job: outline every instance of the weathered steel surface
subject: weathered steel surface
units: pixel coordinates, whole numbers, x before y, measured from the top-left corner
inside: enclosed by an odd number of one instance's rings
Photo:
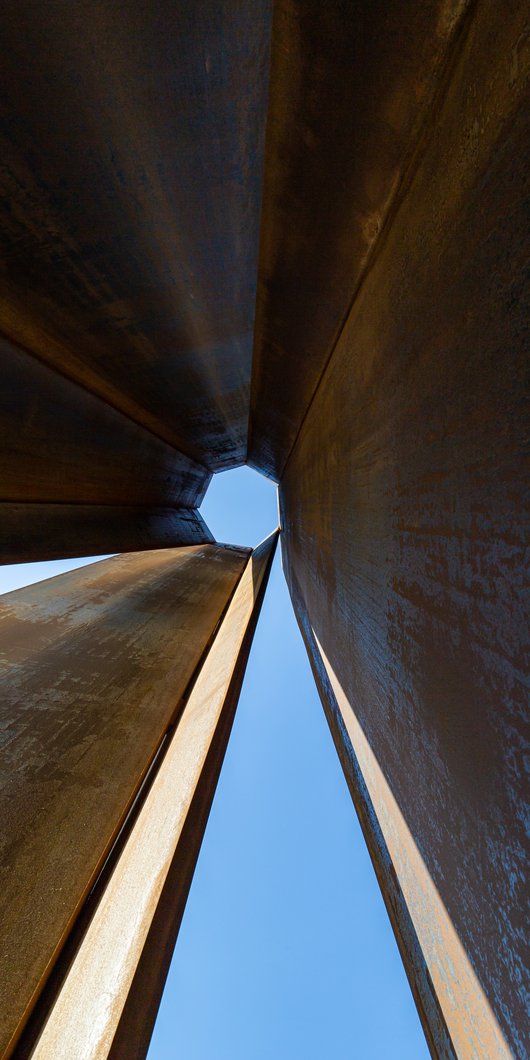
[[[276,542],[276,533],[250,557],[225,616],[193,686],[174,735],[129,838],[102,897],[32,1054],[35,1060],[72,1060],[106,1060],[174,858],[183,856],[178,849],[194,796],[209,762],[209,751],[227,712],[232,713],[234,704],[230,692],[242,649],[246,657],[250,646],[246,633],[252,619],[263,578],[268,573]],[[135,1020],[129,1020],[121,1055],[129,1059],[146,1053],[136,1049],[135,1021],[141,1027],[151,991],[144,993]],[[172,899],[176,905],[182,900],[181,889],[178,885]]]
[[[16,1037],[105,858],[165,730],[177,714],[181,700],[245,566],[249,550],[208,545],[140,553],[117,557],[4,596],[1,603],[0,644],[2,671],[0,800],[2,828],[0,863],[0,917],[3,941],[0,968],[0,1055]]]
[[[392,829],[383,831],[379,817],[380,806],[375,805],[371,790],[362,769],[366,762],[360,759],[349,732],[348,723],[354,715],[349,704],[345,710],[343,694],[338,701],[335,691],[341,693],[328,662],[324,662],[319,645],[313,632],[303,597],[292,569],[289,570],[289,586],[296,613],[326,717],[354,804],[385,904],[403,960],[413,995],[432,1056],[438,1060],[455,1060],[456,1055],[423,949],[413,922],[407,901],[391,855]]]
[[[183,545],[205,544],[214,540],[203,519],[195,509],[182,508],[178,509],[104,505],[62,504],[26,504],[0,502],[0,563],[4,564],[71,557],[165,548]]]
[[[267,584],[270,567],[264,574],[260,567],[264,552],[269,552],[268,564],[272,565],[275,548],[269,539],[256,549],[252,558],[252,574],[254,585],[254,608],[225,701],[223,713],[216,730],[200,780],[195,790],[184,828],[161,895],[109,1055],[109,1060],[143,1060],[148,1049],[173,952],[218,778],[221,769],[244,676],[247,659]]]
[[[175,3],[171,0],[119,0],[109,4],[83,0],[18,0],[3,7],[2,22],[0,149],[2,155],[0,225],[3,299],[0,326],[4,333],[99,395],[173,445],[214,469],[245,461],[270,23],[269,0],[202,0],[198,3]]]
[[[429,1026],[428,1039],[435,1057],[493,1057],[497,1060],[510,1060],[512,1054],[471,963],[418,848],[352,707],[320,644],[315,642],[322,658],[348,738],[348,743],[354,748],[361,774],[366,780],[367,794],[375,811],[392,868],[398,879],[404,901],[411,913],[412,924],[415,929],[415,943],[420,945],[429,980],[420,984],[436,995],[438,1003],[435,1026]],[[422,997],[422,1007],[427,1017],[428,1013]]]
[[[357,297],[292,454],[281,487],[286,568],[298,581],[309,621],[320,644],[387,843],[392,835],[392,859],[458,1056],[499,1056],[497,1025],[516,1057],[526,1055],[524,982],[528,982],[525,934],[528,784],[522,760],[529,716],[525,681],[528,622],[524,549],[528,539],[527,477],[528,411],[524,401],[528,364],[524,269],[527,255],[528,59],[525,49],[526,4],[485,1],[477,6],[444,97],[440,99],[409,186]]]
[[[263,198],[263,213],[258,286],[248,462],[278,479],[357,288],[378,243],[378,239],[402,193],[411,156],[425,123],[430,121],[429,107],[442,79],[468,5],[468,0],[334,0],[280,0],[275,4]]]
[[[205,467],[191,460],[79,386],[6,341],[0,340],[0,500],[87,503],[121,505],[143,504],[196,506],[200,504],[210,477]]]

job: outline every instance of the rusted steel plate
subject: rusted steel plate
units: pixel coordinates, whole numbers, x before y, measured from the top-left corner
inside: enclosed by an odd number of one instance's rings
[[[411,914],[458,1055],[498,1056],[497,1026],[515,1057],[526,1054],[527,1016],[522,986],[528,979],[525,933],[528,787],[523,756],[528,724],[527,659],[528,419],[525,397],[528,365],[525,269],[527,259],[528,53],[525,49],[526,3],[502,4],[479,3],[404,198],[354,305],[291,456],[281,487],[286,569],[298,580],[309,620],[342,696],[345,717],[353,710],[358,754],[362,743],[366,770],[373,755],[380,773],[378,813],[382,828],[393,829],[396,872],[405,892],[407,883]],[[469,965],[474,970],[476,991],[465,992]],[[416,872],[412,849],[422,858],[426,876]],[[408,833],[413,846],[397,841]]]
[[[62,504],[20,504],[0,502],[0,563],[4,564],[152,549],[213,542],[213,537],[201,516],[195,509],[183,508],[178,509],[104,505]]]
[[[209,752],[227,709],[231,711],[230,691],[243,650],[246,658],[250,646],[246,634],[255,609],[262,582],[269,569],[276,542],[276,533],[252,554],[183,709],[182,716],[155,779],[32,1054],[34,1060],[72,1060],[106,1060],[173,861],[183,854],[178,850],[194,795],[209,764]],[[128,1046],[122,1046],[128,1060],[136,1056],[134,1022]],[[182,900],[178,884],[172,899],[177,905]],[[149,1008],[150,996],[145,994],[140,1009]]]
[[[0,656],[2,668],[0,798],[1,842],[0,865],[0,917],[3,941],[0,968],[0,1055],[17,1034],[112,843],[165,730],[175,716],[187,686],[245,566],[249,551],[209,545],[131,554],[110,559],[4,596],[0,608]]]
[[[397,873],[392,855],[394,848],[392,840],[396,830],[388,828],[389,816],[384,817],[385,833],[381,826],[381,802],[371,796],[377,796],[377,791],[370,782],[370,775],[365,775],[366,759],[359,754],[365,747],[359,740],[351,741],[358,733],[353,724],[354,712],[350,704],[345,703],[344,696],[328,660],[323,658],[323,654],[313,631],[303,597],[291,567],[289,571],[289,587],[296,614],[332,736],[354,804],[405,968],[413,996],[432,1056],[439,1060],[456,1060],[456,1054],[430,973],[427,958],[418,936],[404,892],[402,875]]]
[[[86,503],[120,505],[141,504],[199,506],[211,476],[205,467],[188,458],[87,391],[8,342],[0,340],[0,500]]]
[[[216,469],[245,461],[270,26],[270,0],[213,0],[176,4],[171,0],[118,0],[112,4],[62,0],[44,6],[40,0],[19,0],[2,18],[0,150],[2,158],[0,225],[3,300],[0,327],[6,335],[77,380],[178,449]]]
[[[276,0],[274,12],[251,405],[249,463],[278,480],[353,297],[402,190],[411,154],[419,140],[430,104],[442,79],[468,5],[467,0],[356,0]]]

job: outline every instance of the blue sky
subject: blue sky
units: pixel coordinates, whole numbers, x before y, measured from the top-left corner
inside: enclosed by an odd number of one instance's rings
[[[284,580],[278,551],[253,645],[233,732],[216,794],[147,1060],[428,1060],[429,1055],[394,938],[313,681]],[[255,545],[277,525],[276,489],[271,483],[246,467],[214,476],[201,510],[216,538],[229,543]],[[80,559],[0,568],[0,593],[91,561]]]
[[[322,710],[284,580],[278,551],[255,637],[236,718],[147,1060],[416,1060],[428,1060],[429,1055],[400,958],[358,822]],[[216,538],[233,543],[255,545],[277,525],[276,489],[270,482],[246,467],[214,476],[201,510]]]

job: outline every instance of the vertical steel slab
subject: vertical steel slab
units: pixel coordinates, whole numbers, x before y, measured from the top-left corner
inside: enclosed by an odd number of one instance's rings
[[[208,789],[211,802],[229,733],[254,627],[277,541],[276,532],[251,555],[211,646],[200,667],[175,730],[145,800],[49,1014],[32,1054],[34,1060],[72,1060],[102,1060],[110,1054],[130,1059],[145,1055],[152,1026],[152,994],[160,995],[160,980],[165,974],[164,953],[155,952],[148,946],[149,962],[138,968],[174,861],[182,863],[182,843],[192,847],[195,860],[203,833],[189,835],[185,826],[199,788]],[[191,878],[187,871],[173,883],[172,903],[164,905],[164,917],[174,928],[174,915],[171,905],[182,908]],[[126,1012],[115,1047],[111,1046],[131,989],[134,997]],[[222,747],[214,748],[220,733]]]
[[[166,732],[179,715],[191,680],[207,649],[245,567],[249,551],[210,544],[119,556],[2,597],[0,617],[0,656],[2,668],[0,807],[2,826],[0,861],[0,915],[3,943],[0,967],[0,1053],[10,1052],[50,972],[85,899],[96,880]]]
[[[524,761],[528,740],[528,436],[528,292],[527,283],[529,88],[527,5],[515,0],[502,5],[486,0],[474,5],[442,95],[438,97],[397,208],[358,291],[289,460],[280,489],[285,565],[301,623],[313,640],[314,665],[329,688],[327,708],[345,763],[352,748],[366,791],[357,801],[372,805],[390,860],[380,864],[384,889],[391,893],[397,879],[456,1056],[483,1057],[527,1056],[527,949],[528,779]],[[434,998],[409,951],[408,971],[424,1001],[423,1018]],[[446,1040],[432,1026],[431,1045],[437,1055],[447,1056]]]

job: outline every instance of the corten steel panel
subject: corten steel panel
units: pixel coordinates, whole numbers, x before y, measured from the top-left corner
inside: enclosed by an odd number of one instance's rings
[[[422,132],[430,104],[443,79],[469,5],[465,0],[331,0],[278,0],[274,7],[260,253],[249,440],[249,463],[279,479],[304,415],[362,277],[377,250],[378,240],[404,190],[411,155]]]
[[[479,4],[406,195],[356,301],[291,456],[280,491],[287,567],[298,583],[306,611],[368,784],[458,1055],[502,1056],[487,1004],[515,1055],[525,1055],[526,1014],[523,995],[528,953],[524,932],[527,782],[522,761],[528,717],[525,677],[528,618],[524,548],[528,538],[527,476],[528,410],[524,401],[527,377],[526,190],[528,146],[528,54],[525,50],[525,3]]]
[[[269,46],[270,0],[201,0],[189,4],[164,0],[117,0],[111,4],[89,0],[16,0],[3,6],[0,138],[2,161],[0,224],[3,298],[0,326],[4,333],[44,360],[54,364],[177,448],[217,469],[245,461]]]
[[[275,533],[252,554],[183,708],[182,714],[152,785],[55,1000],[32,1055],[35,1060],[83,1058],[87,1060],[104,1060],[109,1055],[129,1059],[145,1057],[167,966],[164,946],[148,945],[152,931],[158,941],[175,927],[175,911],[182,911],[192,875],[182,867],[190,853],[196,859],[208,813],[203,814],[197,834],[190,834],[186,828],[189,814],[198,822],[193,803],[198,799],[211,803],[228,737],[262,595],[263,579],[268,576],[277,538]],[[170,902],[164,887],[172,882]],[[180,870],[177,876],[172,872],[175,861]],[[132,989],[131,1005],[127,996]],[[120,1030],[113,1044],[119,1022]]]
[[[0,502],[0,563],[4,564],[133,551],[199,544],[213,542],[213,537],[201,516],[195,509],[183,508],[179,509],[105,505],[20,503]]]
[[[175,856],[171,864],[159,902],[109,1055],[109,1060],[141,1060],[147,1051],[175,944],[218,777],[232,725],[252,641],[275,552],[276,540],[269,538],[255,549],[251,558],[254,607],[227,694],[223,711],[201,777],[194,794]]]
[[[76,384],[8,342],[0,340],[0,500],[17,501],[67,502],[122,505],[138,504],[195,506],[200,504],[210,478],[208,471]]]
[[[291,567],[288,577],[290,591],[299,624],[331,733],[359,819],[362,830],[402,957],[429,1047],[433,1056],[445,1060],[453,1060],[456,1056],[424,954],[410,912],[401,882],[396,872],[387,840],[376,811],[376,799],[372,799],[362,768],[363,766],[350,737],[345,718],[352,715],[350,709],[343,714],[313,631],[303,597]]]
[[[185,691],[244,568],[249,550],[206,545],[120,556],[4,596],[1,603],[0,645],[3,669],[1,714],[3,737],[0,796],[2,829],[0,908],[3,942],[0,970],[0,1054],[20,1028],[55,959],[61,945],[106,856],[166,730],[177,715]]]

